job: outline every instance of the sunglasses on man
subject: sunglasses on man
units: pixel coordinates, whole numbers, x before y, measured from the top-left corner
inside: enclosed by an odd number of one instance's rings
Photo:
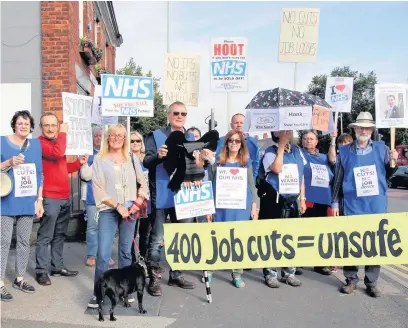
[[[179,116],[180,115],[184,117],[188,116],[187,115],[187,112],[173,112],[171,113],[175,116]]]

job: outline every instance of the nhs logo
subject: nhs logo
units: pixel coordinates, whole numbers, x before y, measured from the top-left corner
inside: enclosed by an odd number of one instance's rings
[[[246,74],[246,62],[242,61],[232,60],[222,60],[220,61],[216,61],[211,63],[212,65],[212,75],[215,76],[245,76]]]
[[[101,74],[102,90],[102,116],[137,116],[154,117],[154,109],[153,78],[149,77],[144,77],[120,75]]]
[[[210,214],[214,214],[215,210],[213,193],[212,182],[208,181],[202,184],[200,188],[194,186],[192,189],[182,186],[181,190],[174,196],[176,215],[178,220],[190,218]]]

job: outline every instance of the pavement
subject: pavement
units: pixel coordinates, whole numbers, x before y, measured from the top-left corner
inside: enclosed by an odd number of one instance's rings
[[[197,288],[193,290],[185,290],[167,285],[168,266],[162,278],[163,297],[153,298],[145,292],[144,305],[148,312],[145,316],[137,312],[137,304],[126,310],[120,303],[115,310],[118,321],[110,322],[107,315],[102,323],[97,320],[97,310],[86,310],[86,305],[92,294],[93,278],[94,269],[84,266],[86,245],[82,243],[66,243],[64,252],[65,264],[70,269],[78,269],[81,273],[74,278],[52,277],[52,285],[44,287],[37,284],[34,279],[35,255],[32,248],[26,279],[37,288],[36,294],[25,294],[11,287],[13,276],[15,250],[11,251],[8,262],[6,285],[15,298],[13,302],[1,302],[1,322],[3,328],[71,328],[96,327],[191,328],[246,327],[265,326],[307,328],[355,327],[362,328],[384,327],[389,328],[408,328],[408,265],[388,265],[383,267],[378,285],[383,294],[382,298],[374,299],[365,294],[364,285],[361,281],[359,288],[353,295],[344,295],[338,292],[344,280],[341,269],[331,276],[322,276],[305,267],[305,274],[299,277],[303,284],[296,288],[284,284],[278,289],[269,289],[263,282],[261,270],[244,271],[244,279],[247,286],[242,289],[235,288],[231,283],[230,271],[216,271],[211,288],[214,303],[207,303],[200,272],[187,272],[185,276],[197,283]],[[398,212],[407,211],[408,190],[399,189],[389,191],[389,212]],[[365,275],[361,269],[360,274],[362,280]],[[117,254],[112,257],[117,260]]]

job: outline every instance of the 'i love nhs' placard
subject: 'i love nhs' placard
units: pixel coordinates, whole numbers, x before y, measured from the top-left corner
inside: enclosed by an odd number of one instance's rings
[[[154,117],[154,109],[153,78],[149,77],[129,76],[123,75],[101,74],[102,94],[102,99],[101,110],[102,116],[133,116]]]

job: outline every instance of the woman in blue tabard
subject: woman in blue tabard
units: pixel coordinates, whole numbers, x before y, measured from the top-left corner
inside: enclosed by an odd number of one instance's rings
[[[7,171],[9,178],[4,174],[5,181],[2,176],[1,196],[1,266],[0,289],[1,301],[12,301],[13,297],[7,290],[3,283],[12,236],[14,223],[16,220],[16,233],[17,237],[16,254],[16,277],[13,283],[13,287],[27,293],[34,293],[36,289],[24,280],[30,252],[30,239],[34,217],[40,218],[44,214],[42,192],[42,152],[40,143],[38,139],[28,139],[29,134],[34,130],[34,120],[29,111],[17,111],[10,122],[14,133],[13,135],[1,137],[1,171]],[[4,189],[7,181],[11,183],[9,191]]]
[[[315,217],[327,217],[329,208],[331,204],[331,199],[332,195],[331,184],[334,176],[331,165],[329,165],[328,156],[319,152],[317,148],[318,140],[317,134],[313,131],[307,131],[302,138],[303,149],[302,153],[304,160],[304,174],[305,186],[306,204],[307,208],[302,217],[306,217],[310,218]],[[315,272],[325,275],[331,275],[331,270],[327,267],[314,267]]]
[[[280,131],[276,132],[272,132],[272,145],[266,149],[259,172],[259,183],[258,194],[260,197],[260,208],[259,219],[297,218],[305,212],[306,208],[303,176],[304,164],[300,149],[296,146],[289,144],[293,136],[292,131]],[[301,282],[295,277],[296,267],[285,267],[281,269],[281,281],[296,287],[301,285]],[[271,288],[279,288],[277,268],[264,268],[263,273],[266,285]],[[298,205],[299,200],[300,209]]]
[[[257,194],[253,178],[252,164],[249,158],[248,150],[245,141],[244,135],[240,132],[232,130],[226,134],[226,136],[221,150],[219,164],[213,167],[243,168],[247,168],[247,184],[246,207],[245,209],[230,209],[216,208],[216,212],[212,222],[246,221],[251,219],[258,220],[258,211],[256,205],[256,200]],[[234,269],[232,272],[232,281],[235,287],[240,288],[246,286],[242,279],[243,269]],[[214,194],[216,199],[216,172],[213,172],[213,180]]]

